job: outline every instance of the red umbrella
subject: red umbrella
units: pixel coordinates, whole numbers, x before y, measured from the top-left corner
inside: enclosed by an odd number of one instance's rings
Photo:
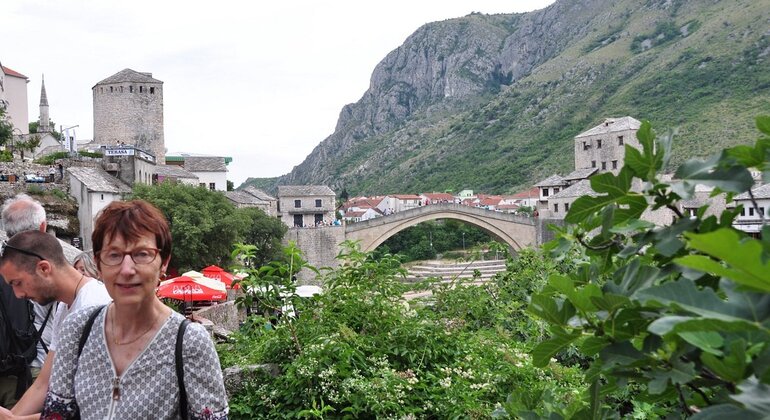
[[[227,296],[226,291],[220,289],[218,285],[209,283],[189,276],[184,275],[179,277],[162,282],[156,292],[158,297],[164,298],[168,298],[186,301],[227,301]]]
[[[227,289],[234,288],[238,290],[240,286],[237,282],[233,287],[233,283],[236,279],[234,275],[215,265],[211,265],[201,270],[202,274],[207,277],[218,280],[224,283]]]

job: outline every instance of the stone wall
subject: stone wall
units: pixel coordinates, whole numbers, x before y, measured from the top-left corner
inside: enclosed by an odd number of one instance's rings
[[[305,259],[309,264],[318,268],[325,267],[335,267],[338,265],[336,257],[340,250],[340,245],[345,239],[345,231],[343,226],[326,226],[322,227],[296,228],[290,228],[285,235],[283,239],[283,245],[287,246],[289,241],[294,241],[303,253]],[[316,279],[316,274],[309,270],[302,270],[297,276],[298,283],[303,284],[320,284],[320,281]]]
[[[215,325],[229,331],[238,331],[241,322],[245,321],[246,317],[245,310],[239,310],[236,306],[234,301],[228,301],[223,303],[213,305],[199,310],[195,312],[195,317],[199,316],[208,320]]]

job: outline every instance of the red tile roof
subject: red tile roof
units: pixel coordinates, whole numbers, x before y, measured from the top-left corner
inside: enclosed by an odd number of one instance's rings
[[[531,198],[539,198],[539,188],[535,187],[531,188],[531,189],[513,194],[512,198],[520,199]]]
[[[3,66],[2,65],[2,69],[5,74],[9,76],[20,77],[18,78],[28,79],[28,77],[7,67]]]
[[[448,193],[423,193],[422,195],[424,196],[430,200],[441,201],[445,200],[450,202],[454,201],[454,196]]]

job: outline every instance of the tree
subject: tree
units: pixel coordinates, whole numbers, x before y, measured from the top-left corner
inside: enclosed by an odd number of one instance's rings
[[[244,208],[237,211],[247,219],[248,223],[243,235],[242,241],[246,244],[253,245],[256,247],[252,262],[257,267],[264,265],[271,261],[280,260],[282,257],[282,247],[281,240],[289,228],[277,218],[268,216],[265,212],[260,209],[254,208]]]
[[[225,267],[229,265],[234,244],[241,241],[243,233],[248,226],[248,219],[237,212],[235,208],[221,193],[204,188],[169,182],[164,182],[154,186],[135,184],[132,194],[132,198],[147,200],[158,207],[168,218],[171,228],[174,245],[172,251],[171,266],[183,271],[191,269],[199,269],[207,265],[215,264]]]
[[[12,139],[13,133],[13,125],[8,120],[6,110],[0,104],[0,146],[5,145]]]
[[[21,159],[24,160],[24,154],[25,150],[29,150],[32,154],[36,148],[41,144],[41,138],[37,135],[31,135],[27,137],[27,140],[21,141],[17,141],[15,144],[15,148],[21,152]]]

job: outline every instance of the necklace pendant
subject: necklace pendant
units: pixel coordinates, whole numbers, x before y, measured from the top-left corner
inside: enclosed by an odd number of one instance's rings
[[[113,379],[113,387],[112,398],[115,402],[116,401],[120,400],[120,379],[117,377]]]

